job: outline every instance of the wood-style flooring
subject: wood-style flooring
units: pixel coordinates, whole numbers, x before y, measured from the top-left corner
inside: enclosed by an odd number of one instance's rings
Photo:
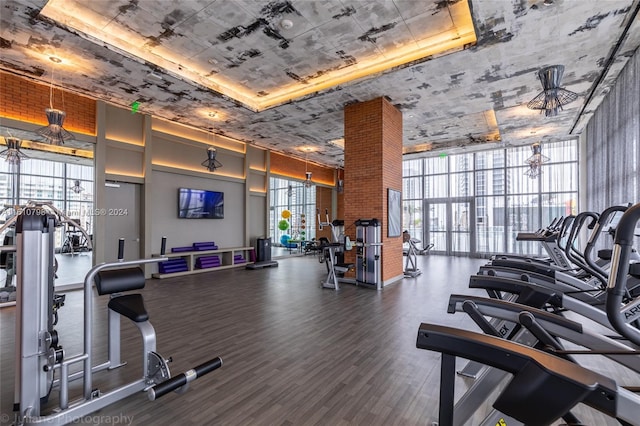
[[[82,424],[107,424],[118,420],[120,424],[166,426],[171,425],[429,425],[437,421],[439,354],[417,349],[414,344],[421,321],[477,329],[465,315],[445,313],[450,293],[483,294],[467,289],[468,277],[486,260],[437,256],[420,256],[418,260],[423,275],[390,285],[380,292],[343,284],[340,291],[321,288],[320,281],[326,274],[325,266],[312,256],[279,260],[279,267],[256,270],[235,269],[164,280],[149,280],[143,292],[147,309],[157,333],[159,353],[174,360],[170,365],[173,374],[177,374],[219,354],[224,360],[222,368],[192,383],[185,395],[170,394],[152,403],[142,393],[116,403],[92,415]],[[15,308],[0,309],[0,405],[2,420],[13,419],[14,320]],[[123,324],[123,358],[129,365],[117,370],[97,373],[94,377],[95,385],[104,391],[141,376],[141,346],[137,329],[125,320]],[[82,291],[67,292],[67,303],[60,311],[59,335],[68,356],[80,352],[82,343]],[[106,345],[106,297],[96,297],[95,348],[104,352]],[[578,413],[586,413],[587,424],[597,425],[618,424],[585,407],[579,407]]]

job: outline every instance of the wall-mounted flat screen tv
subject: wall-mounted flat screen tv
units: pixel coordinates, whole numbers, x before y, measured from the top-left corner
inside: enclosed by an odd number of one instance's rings
[[[224,219],[224,193],[220,192],[196,189],[179,188],[179,206],[178,217],[192,219]]]

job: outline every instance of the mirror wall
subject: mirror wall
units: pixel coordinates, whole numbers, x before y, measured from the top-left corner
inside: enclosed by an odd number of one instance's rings
[[[33,130],[31,125],[25,124],[25,128],[12,127],[0,125],[0,152],[7,151],[6,137],[13,137],[21,140],[20,152],[24,155],[18,164],[7,162],[5,158],[0,158],[0,224],[4,222],[15,214],[15,206],[20,206],[29,201],[47,201],[78,223],[88,232],[89,239],[76,227],[68,225],[57,227],[55,235],[55,255],[58,268],[56,272],[56,288],[82,283],[86,274],[92,265],[91,235],[93,234],[94,188],[94,143],[90,137],[83,136],[83,140],[74,139],[61,146],[52,145],[40,141],[41,137]],[[15,296],[15,254],[4,252],[0,266],[0,303],[10,303]],[[14,227],[5,230],[0,237],[0,243],[7,245],[14,245]]]
[[[312,185],[308,187],[302,182],[291,179],[270,177],[270,200],[269,235],[272,241],[272,259],[305,254],[304,248],[307,242],[316,238],[316,186]]]

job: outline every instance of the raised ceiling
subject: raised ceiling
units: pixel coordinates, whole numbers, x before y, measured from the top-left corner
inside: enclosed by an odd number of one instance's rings
[[[564,138],[579,134],[628,59],[640,44],[639,0],[380,0],[291,0],[287,1],[213,0],[118,0],[91,2],[68,0],[2,0],[0,19],[0,69],[49,83],[53,80],[66,89],[126,107],[137,101],[141,112],[214,132],[299,157],[301,147],[315,147],[308,159],[335,167],[343,157],[342,148],[330,142],[343,136],[343,106],[385,95],[403,112],[404,152],[449,152]],[[556,64],[566,66],[562,86],[579,94],[579,98],[554,117],[547,117],[525,107],[542,89],[536,74],[540,68]],[[63,60],[55,65],[49,57]]]

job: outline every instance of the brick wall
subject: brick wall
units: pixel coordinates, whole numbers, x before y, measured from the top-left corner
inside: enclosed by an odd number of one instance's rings
[[[359,218],[376,218],[381,221],[382,249],[382,266],[381,279],[386,281],[403,274],[402,237],[387,238],[387,188],[402,191],[402,113],[384,98],[377,98],[372,100],[347,106],[345,110],[345,171],[344,198],[343,202],[345,223],[347,228]],[[349,261],[355,261],[355,249],[346,256]],[[348,234],[355,241],[355,227],[350,227]]]
[[[383,98],[383,147],[382,151],[383,161],[383,179],[382,183],[384,219],[382,229],[383,249],[383,281],[403,274],[402,236],[389,238],[387,234],[387,187],[402,192],[402,148],[403,144],[402,127],[402,113],[387,100]]]
[[[0,116],[44,126],[48,124],[44,110],[50,107],[50,86],[37,83],[0,71]],[[64,123],[64,128],[69,131],[92,135],[96,135],[96,101],[91,99],[54,88],[53,108],[64,110],[67,114]]]
[[[322,221],[325,221],[325,209],[328,209],[329,213],[329,217],[330,221],[337,218],[332,217],[332,195],[333,189],[325,187],[316,187],[316,206],[320,211],[320,216]],[[318,229],[317,216],[313,218],[313,219],[316,224],[317,231],[316,232],[316,239],[319,239],[321,237],[326,237],[331,241],[332,237],[330,228],[325,228],[321,231]],[[340,216],[336,217],[340,219]]]

